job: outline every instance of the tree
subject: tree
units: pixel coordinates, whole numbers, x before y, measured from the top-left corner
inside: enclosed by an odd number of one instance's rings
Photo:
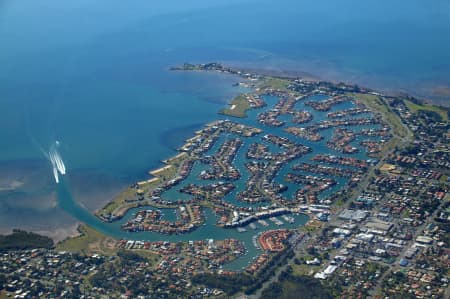
[[[296,276],[291,273],[293,272],[285,271],[280,275],[280,279],[276,282],[272,283],[269,287],[262,292],[261,298],[276,299],[292,299],[296,298],[313,299],[331,299],[332,297],[329,291],[325,289],[319,281],[315,279],[305,276]]]
[[[6,280],[6,276],[2,274],[0,274],[0,289],[1,291],[4,287],[4,283],[5,285],[7,281]]]
[[[37,234],[32,232],[28,232],[21,230],[14,230],[12,234],[6,235],[0,235],[0,252],[4,251],[13,250],[19,250],[41,248],[46,248],[48,249],[53,248],[54,244],[52,239],[48,237]]]

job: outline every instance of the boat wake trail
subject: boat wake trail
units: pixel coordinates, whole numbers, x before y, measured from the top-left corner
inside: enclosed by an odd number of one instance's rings
[[[52,165],[54,178],[55,178],[56,183],[59,183],[59,175],[65,175],[66,173],[66,168],[59,152],[58,151],[59,143],[60,145],[59,141],[55,141],[55,143],[51,145],[50,149],[48,153],[48,157]]]

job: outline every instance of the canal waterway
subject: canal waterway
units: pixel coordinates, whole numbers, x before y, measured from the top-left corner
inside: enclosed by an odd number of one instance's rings
[[[250,160],[245,157],[250,145],[257,142],[267,145],[270,151],[276,153],[283,150],[267,141],[262,138],[265,134],[272,134],[288,138],[292,141],[312,148],[312,152],[286,164],[278,173],[274,179],[275,182],[286,185],[289,189],[283,193],[283,197],[290,199],[295,195],[295,191],[304,186],[285,181],[284,177],[289,173],[297,173],[322,177],[334,178],[338,184],[322,193],[319,198],[325,198],[345,186],[347,179],[343,178],[292,170],[293,165],[300,162],[311,163],[311,157],[318,154],[326,154],[353,157],[361,159],[370,159],[362,148],[357,154],[345,154],[339,153],[327,147],[326,142],[331,136],[333,129],[324,130],[319,132],[326,138],[316,142],[308,141],[285,132],[283,128],[294,124],[290,122],[290,117],[284,117],[286,124],[280,127],[272,127],[260,124],[257,120],[257,115],[265,110],[273,108],[280,98],[273,96],[262,97],[268,105],[260,109],[249,110],[247,118],[241,119],[232,118],[232,120],[262,129],[262,133],[253,137],[241,137],[228,133],[223,133],[213,146],[205,155],[214,155],[222,144],[231,138],[239,138],[244,141],[231,164],[241,172],[241,178],[233,183],[236,188],[223,199],[237,206],[257,206],[266,205],[263,203],[253,204],[241,202],[236,198],[237,194],[245,189],[249,174],[245,166]],[[285,223],[281,226],[276,226],[272,221],[267,221],[269,225],[265,227],[256,222],[258,229],[247,228],[246,232],[239,232],[235,229],[220,228],[215,225],[216,217],[210,209],[205,210],[206,221],[203,225],[190,233],[179,235],[163,235],[151,232],[125,232],[120,226],[132,218],[138,211],[148,209],[152,207],[142,207],[129,210],[121,220],[111,223],[103,222],[81,207],[74,201],[70,192],[70,179],[65,179],[58,187],[58,196],[62,208],[85,223],[109,235],[122,239],[155,241],[159,240],[174,241],[185,241],[190,240],[235,238],[244,242],[247,250],[246,255],[225,266],[226,269],[238,270],[244,267],[254,259],[260,251],[252,239],[260,232],[277,228],[295,228],[305,224],[309,217],[303,214],[294,215],[295,223]],[[199,176],[202,171],[207,170],[210,166],[197,161],[188,177],[178,185],[162,193],[162,198],[173,201],[191,199],[190,195],[184,194],[178,191],[188,184],[203,185],[219,182],[221,180],[202,180]],[[316,95],[301,100],[294,107],[298,110],[306,110],[313,114],[314,119],[300,126],[306,126],[318,123],[328,118],[326,113],[354,107],[351,101],[332,106],[331,110],[327,112],[319,112],[304,104],[307,101],[318,101],[328,99],[325,95]],[[176,220],[175,209],[163,209],[164,219],[171,221]],[[230,119],[230,117],[220,116],[217,118]],[[349,128],[357,130],[359,126],[353,126]],[[365,117],[374,117],[369,112]],[[374,125],[367,128],[375,128],[379,125]],[[361,148],[356,142],[357,147]]]

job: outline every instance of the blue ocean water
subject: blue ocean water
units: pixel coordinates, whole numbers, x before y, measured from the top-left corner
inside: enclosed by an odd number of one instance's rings
[[[196,129],[217,117],[216,113],[239,90],[232,86],[236,78],[214,74],[169,72],[168,67],[187,62],[221,61],[228,64],[256,68],[307,72],[326,79],[350,81],[385,90],[407,91],[445,103],[450,99],[444,95],[450,84],[450,2],[443,0],[429,1],[413,0],[406,3],[400,0],[362,1],[301,0],[261,1],[250,0],[206,1],[103,1],[21,1],[3,0],[0,6],[0,232],[18,227],[56,233],[60,236],[72,228],[77,219],[87,222],[85,211],[99,208],[124,187],[146,176],[146,171],[158,166],[161,160],[174,154],[177,146]],[[61,142],[60,151],[68,169],[70,196],[74,201],[61,202],[52,174],[50,164],[43,154],[56,139]]]

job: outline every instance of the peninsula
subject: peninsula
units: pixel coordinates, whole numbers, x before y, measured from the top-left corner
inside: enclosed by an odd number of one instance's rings
[[[187,139],[174,156],[164,160],[161,168],[148,171],[148,176],[130,186],[95,214],[102,221],[127,235],[118,241],[82,225],[82,236],[66,240],[55,247],[61,252],[45,249],[10,251],[0,261],[8,281],[1,294],[21,294],[26,286],[36,290],[35,280],[42,280],[39,290],[45,297],[61,293],[63,287],[53,282],[58,269],[58,279],[69,281],[76,275],[83,278],[82,283],[63,285],[69,294],[88,294],[93,297],[131,292],[129,296],[212,298],[227,298],[244,294],[258,298],[276,298],[300,292],[319,298],[400,298],[448,298],[449,206],[450,143],[448,109],[429,105],[409,96],[392,96],[355,85],[292,77],[281,77],[227,67],[217,63],[181,65],[170,70],[188,72],[214,72],[234,75],[248,91],[231,99],[227,107],[220,111],[216,121],[207,124]],[[56,271],[42,271],[43,263]]]

